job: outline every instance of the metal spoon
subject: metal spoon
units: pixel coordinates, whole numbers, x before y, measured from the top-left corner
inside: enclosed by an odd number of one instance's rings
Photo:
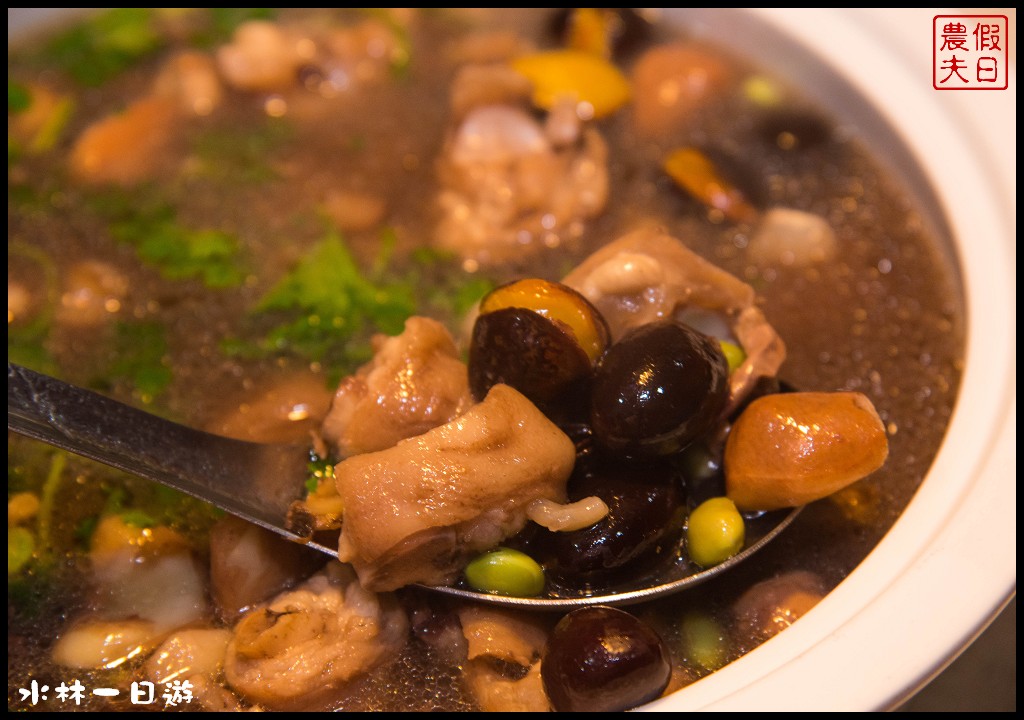
[[[299,445],[254,443],[218,436],[175,423],[95,393],[8,362],[8,429],[152,481],[172,487],[292,540],[337,558],[337,548],[303,538],[284,527],[290,504],[303,495],[310,447]],[[777,536],[798,514],[799,508],[747,518],[746,547],[738,554],[711,569],[696,568],[680,552],[676,561],[649,575],[621,585],[568,592],[550,592],[544,597],[519,598],[483,593],[461,587],[425,586],[429,590],[470,600],[525,609],[563,610],[590,605],[628,605],[680,591],[733,568]]]

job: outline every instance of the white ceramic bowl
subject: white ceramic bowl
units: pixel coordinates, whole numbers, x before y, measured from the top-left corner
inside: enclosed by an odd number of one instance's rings
[[[1016,572],[1015,422],[1016,418],[1015,210],[1016,76],[1011,66],[1008,90],[970,92],[934,91],[931,84],[931,27],[938,10],[791,10],[763,9],[730,13],[724,25],[710,12],[685,10],[687,22],[706,19],[705,32],[764,63],[785,74],[836,110],[857,113],[857,93],[867,100],[895,133],[932,187],[954,238],[967,302],[967,355],[961,390],[946,442],[915,498],[882,542],[844,582],[790,629],[716,673],[645,708],[653,710],[872,710],[893,708],[942,670],[988,623],[1015,592]],[[57,9],[9,9],[9,37]],[[833,74],[821,72],[822,62],[849,85],[837,93]],[[1015,14],[1011,11],[1010,49],[1014,62]],[[878,117],[855,118],[869,127]],[[819,60],[807,63],[807,52]]]
[[[648,707],[654,710],[873,710],[894,708],[936,675],[984,629],[1016,591],[1016,484],[1015,471],[1016,371],[1015,152],[1016,136],[1015,11],[998,11],[1011,16],[1009,87],[1006,91],[937,91],[932,88],[932,16],[951,12],[931,9],[889,10],[761,10],[745,12],[732,23],[707,27],[708,34],[777,68],[842,113],[851,97],[832,88],[830,78],[801,54],[810,50],[878,110],[916,160],[946,216],[956,248],[967,304],[967,351],[962,386],[947,437],[930,472],[905,512],[878,546],[854,572],[797,624],[722,670]],[[774,31],[794,41],[797,47],[775,43]]]

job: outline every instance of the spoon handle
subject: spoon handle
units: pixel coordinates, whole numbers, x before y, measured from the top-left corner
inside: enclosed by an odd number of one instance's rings
[[[283,527],[290,503],[301,496],[309,449],[291,445],[258,444],[219,436],[186,427],[95,393],[8,362],[8,429],[186,493],[294,540],[301,539]]]

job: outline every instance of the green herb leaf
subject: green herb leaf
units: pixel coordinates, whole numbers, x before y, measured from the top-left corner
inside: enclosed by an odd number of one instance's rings
[[[160,49],[164,43],[156,27],[154,11],[149,8],[114,8],[90,17],[85,22],[58,36],[45,47],[44,54],[80,83],[89,86],[98,86],[122,72],[136,62]]]
[[[385,24],[394,36],[396,45],[389,60],[391,73],[395,79],[402,80],[408,79],[412,54],[412,42],[409,27],[397,19],[391,10],[386,8],[359,8],[360,12]]]
[[[75,528],[73,532],[74,539],[77,544],[84,547],[88,547],[92,536],[98,526],[99,516],[89,516],[82,519]]]
[[[8,576],[15,575],[32,559],[36,547],[34,535],[28,529],[20,527],[9,527],[8,532]]]
[[[293,354],[322,364],[327,370],[329,383],[335,381],[372,357],[370,338],[375,331],[394,336],[402,332],[407,319],[421,310],[426,314],[455,322],[495,285],[489,279],[464,273],[453,256],[429,250],[413,251],[411,261],[403,271],[391,267],[397,239],[393,229],[382,232],[379,252],[368,272],[362,270],[340,236],[332,231],[261,299],[254,312],[254,317],[277,322],[254,343],[232,338],[221,347],[229,355],[258,358],[277,353]]]
[[[368,328],[395,335],[403,328],[405,319],[414,313],[416,307],[412,289],[407,285],[400,283],[373,282],[365,276],[339,235],[332,232],[298,263],[296,267],[264,296],[257,307],[257,312],[264,313],[279,311],[301,315],[297,319],[279,326],[267,337],[271,346],[281,348],[293,345],[316,360],[322,359],[334,345],[342,345]]]
[[[203,28],[193,33],[190,39],[191,43],[197,47],[206,48],[227,42],[231,37],[237,27],[243,23],[252,20],[271,20],[276,14],[275,10],[270,8],[209,8],[203,9],[208,15],[208,21]]]
[[[8,245],[9,264],[14,257],[21,261],[27,260],[35,265],[39,272],[39,279],[32,289],[33,295],[41,296],[43,303],[34,313],[24,318],[16,318],[8,324],[8,360],[46,374],[57,375],[56,365],[48,348],[48,341],[56,304],[59,296],[57,268],[52,259],[38,248],[16,240]]]
[[[334,478],[334,461],[328,458],[321,458],[316,456],[307,464],[309,475],[305,482],[305,486],[308,492],[312,493],[316,491],[320,483],[328,479]]]
[[[123,381],[129,383],[144,403],[150,403],[169,386],[173,378],[171,370],[164,363],[164,357],[167,352],[167,344],[164,326],[155,322],[118,322],[115,327],[114,341],[111,356],[116,358],[104,374],[105,382]]]
[[[400,283],[374,283],[365,277],[339,234],[331,233],[261,300],[258,309],[262,311],[278,309],[298,309],[320,318],[318,325],[332,329],[353,332],[363,328],[366,322],[370,322],[383,332],[391,334],[400,332],[406,319],[416,308],[410,287]]]
[[[233,235],[216,230],[187,228],[179,223],[172,208],[165,204],[149,204],[140,197],[136,203],[124,202],[125,198],[112,195],[97,199],[96,206],[102,214],[113,218],[109,231],[116,240],[133,246],[142,261],[157,268],[164,277],[170,280],[198,279],[211,288],[235,287],[243,283],[246,273],[237,260],[240,251],[240,243]]]
[[[140,259],[159,268],[164,277],[173,280],[199,279],[210,288],[219,288],[237,286],[244,280],[244,272],[233,263],[239,247],[237,240],[227,233],[211,230],[190,230],[168,222],[144,230],[144,235],[134,240]],[[122,228],[115,228],[114,234],[123,240],[126,234]]]
[[[495,287],[496,283],[488,277],[463,272],[459,267],[457,258],[454,254],[430,248],[418,248],[412,252],[413,267],[408,276],[409,282],[428,288],[426,302],[432,313],[444,316],[462,317],[485,295]]]
[[[251,184],[261,184],[278,178],[278,174],[268,161],[274,151],[282,147],[294,137],[294,128],[287,120],[279,118],[268,118],[264,123],[252,131],[240,132],[235,128],[211,128],[199,135],[194,146],[194,153],[201,161],[200,174],[218,181]]]
[[[159,524],[153,516],[146,512],[140,509],[131,509],[120,514],[121,520],[126,524],[133,527],[145,529],[154,527]]]
[[[31,94],[27,86],[20,84],[9,79],[8,84],[8,113],[17,113],[26,110],[31,104]]]

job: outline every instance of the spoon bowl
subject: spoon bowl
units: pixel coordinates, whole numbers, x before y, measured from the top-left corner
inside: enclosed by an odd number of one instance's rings
[[[304,496],[311,447],[297,444],[255,443],[224,437],[177,424],[107,397],[8,362],[8,424],[9,430],[176,489],[285,537],[337,558],[337,546],[300,536],[288,528],[286,520],[291,504]],[[531,610],[565,610],[588,605],[627,605],[682,591],[720,574],[741,563],[781,533],[797,517],[800,507],[746,517],[746,544],[741,552],[711,568],[703,569],[690,562],[679,547],[673,559],[647,575],[617,585],[573,590],[550,589],[540,597],[514,597],[480,592],[461,586],[422,586],[428,590],[473,601]]]
[[[683,591],[728,571],[744,561],[771,541],[794,521],[802,507],[745,516],[746,538],[743,550],[720,564],[704,569],[690,562],[678,547],[672,559],[647,575],[632,578],[627,582],[593,589],[586,587],[570,590],[549,588],[543,597],[516,597],[485,594],[464,587],[454,586],[430,587],[433,591],[469,600],[484,600],[492,604],[522,609],[563,611],[586,606],[602,605],[627,606]]]

